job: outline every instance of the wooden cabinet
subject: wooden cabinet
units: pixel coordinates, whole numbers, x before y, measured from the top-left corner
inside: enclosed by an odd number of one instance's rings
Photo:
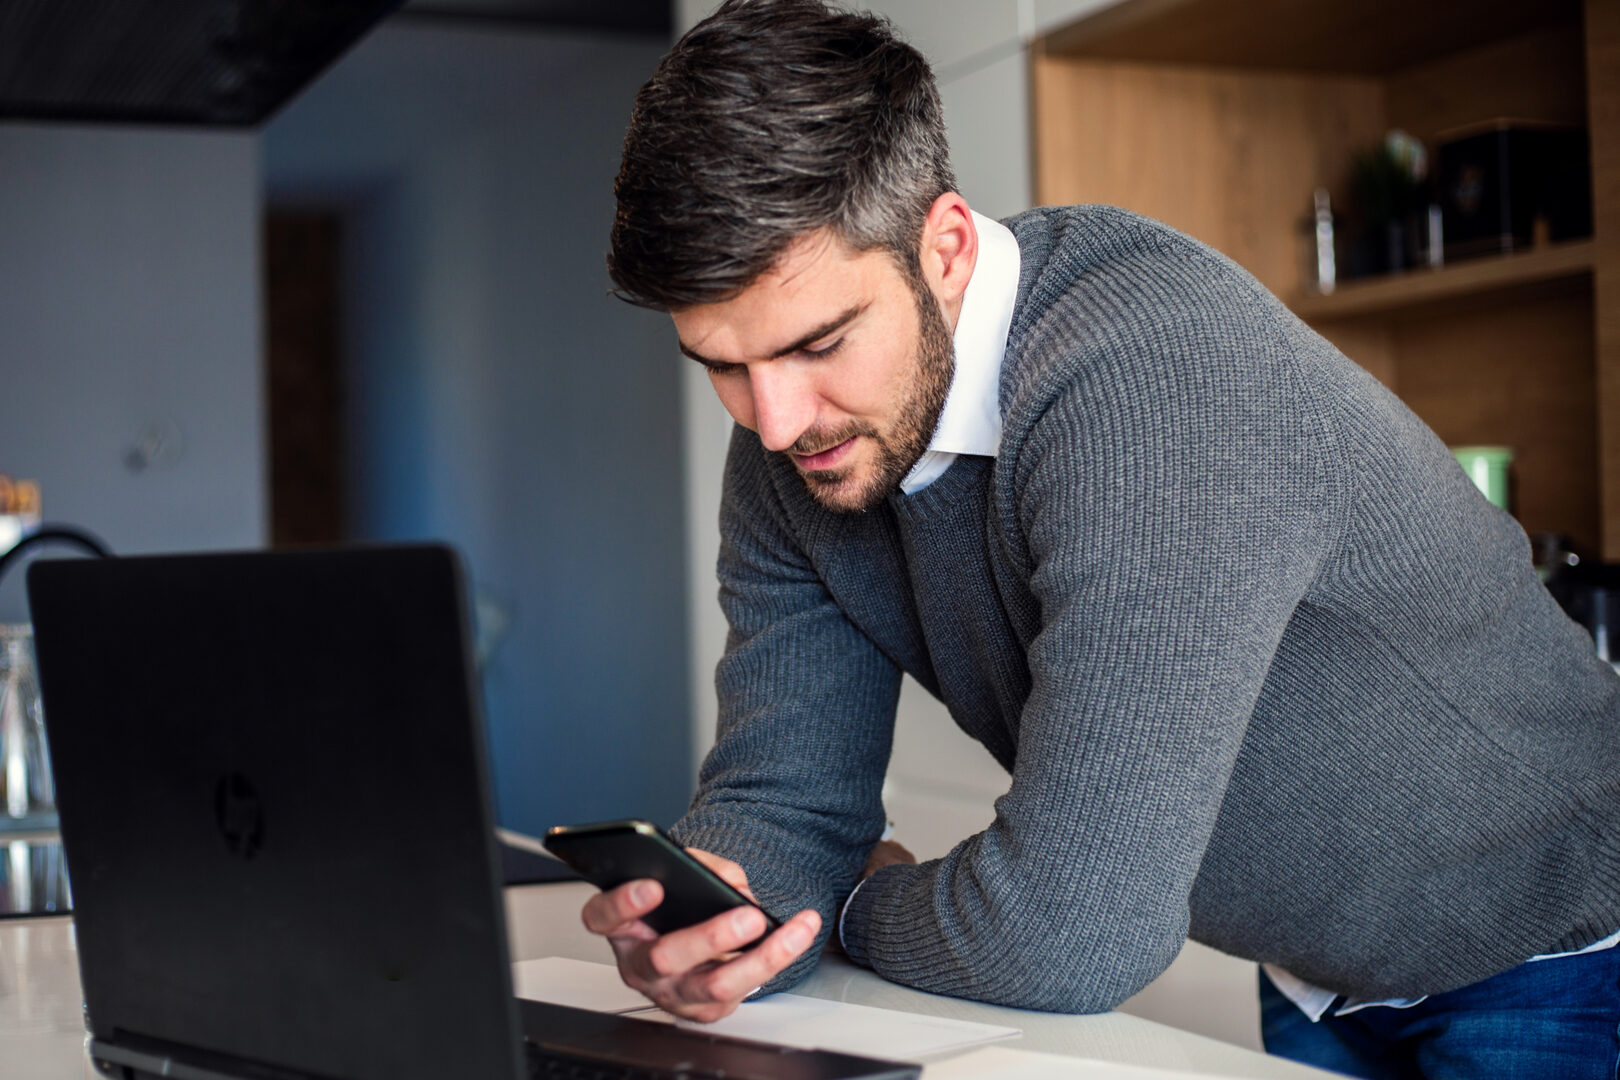
[[[1206,241],[1240,262],[1320,332],[1389,385],[1449,444],[1505,444],[1514,447],[1516,511],[1527,530],[1565,532],[1584,550],[1620,562],[1620,0],[1126,0],[1038,39],[1031,64],[1035,195],[1040,204],[1107,202],[1149,214]],[[1301,289],[1311,191],[1325,185],[1341,203],[1352,156],[1397,127],[1429,143],[1446,128],[1500,117],[1588,125],[1591,136],[1595,225],[1594,238],[1342,285],[1330,296],[1308,296]]]

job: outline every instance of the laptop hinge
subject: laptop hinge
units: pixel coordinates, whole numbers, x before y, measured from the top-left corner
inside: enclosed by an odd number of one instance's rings
[[[144,1049],[91,1037],[89,1048],[90,1057],[95,1061],[137,1070],[142,1073],[178,1080],[321,1080],[311,1075],[278,1068],[268,1068],[256,1062],[233,1063],[228,1056],[202,1052],[198,1055],[212,1059],[205,1064],[175,1057],[165,1049],[149,1048]]]

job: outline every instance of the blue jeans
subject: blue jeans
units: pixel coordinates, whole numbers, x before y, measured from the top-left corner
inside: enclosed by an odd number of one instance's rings
[[[1315,1024],[1260,972],[1261,1028],[1268,1053],[1369,1080],[1388,1078],[1445,1078],[1449,1080],[1541,1080],[1616,1080],[1620,1075],[1620,946],[1585,955],[1529,962],[1482,981],[1428,998],[1411,1008],[1369,1007],[1339,1018],[1330,1010]]]

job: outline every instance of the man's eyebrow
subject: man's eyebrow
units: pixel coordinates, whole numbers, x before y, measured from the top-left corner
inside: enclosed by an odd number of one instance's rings
[[[794,341],[770,354],[769,359],[776,359],[797,352],[818,340],[840,329],[863,313],[870,306],[868,302],[853,306],[826,323],[815,328]],[[683,342],[679,342],[678,347],[683,354],[703,365],[716,368],[731,367],[729,363],[704,357],[689,347]]]

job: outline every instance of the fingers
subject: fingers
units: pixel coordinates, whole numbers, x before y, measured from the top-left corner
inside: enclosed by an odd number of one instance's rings
[[[656,908],[663,900],[663,888],[656,880],[637,880],[597,894],[589,899],[582,910],[582,919],[588,931],[605,936],[613,936],[632,932],[631,928],[646,914]]]
[[[772,979],[809,949],[821,927],[821,917],[813,910],[802,911],[761,941],[769,922],[758,907],[742,906],[691,927],[659,936],[642,918],[663,902],[664,890],[656,880],[637,880],[592,896],[581,911],[585,928],[608,939],[625,982],[668,1011],[685,1018],[710,1022],[730,1014],[749,993]],[[707,852],[689,848],[690,853],[734,888],[752,900],[745,871],[738,864]],[[748,953],[740,950],[757,942]]]
[[[694,848],[687,848],[688,853],[702,863],[729,885],[757,904],[757,899],[749,887],[747,874],[739,864],[709,852]]]
[[[811,909],[798,914],[749,952],[723,962],[707,961],[680,974],[636,987],[667,1011],[684,1018],[704,1022],[713,1022],[733,1012],[746,996],[776,976],[802,954],[814,940],[821,924],[820,915]]]
[[[640,953],[632,963],[633,973],[650,983],[662,979],[680,976],[704,963],[728,956],[759,938],[766,928],[766,918],[758,908],[739,907],[695,925],[665,934]]]
[[[748,932],[725,924],[741,911],[761,919],[759,911],[744,907],[703,924],[660,937],[649,943],[621,937],[611,939],[624,981],[673,1015],[708,1023],[729,1015],[746,996],[775,977],[811,947],[821,926],[821,917],[813,910],[802,911],[748,952],[738,955],[733,952]],[[762,919],[751,929],[754,934],[763,926]],[[705,948],[722,950],[705,954]]]
[[[729,1003],[733,1007],[756,988],[768,982],[804,953],[814,940],[821,924],[819,913],[807,909],[795,916],[749,952],[716,967],[702,976],[700,986],[693,988],[709,1003]]]

